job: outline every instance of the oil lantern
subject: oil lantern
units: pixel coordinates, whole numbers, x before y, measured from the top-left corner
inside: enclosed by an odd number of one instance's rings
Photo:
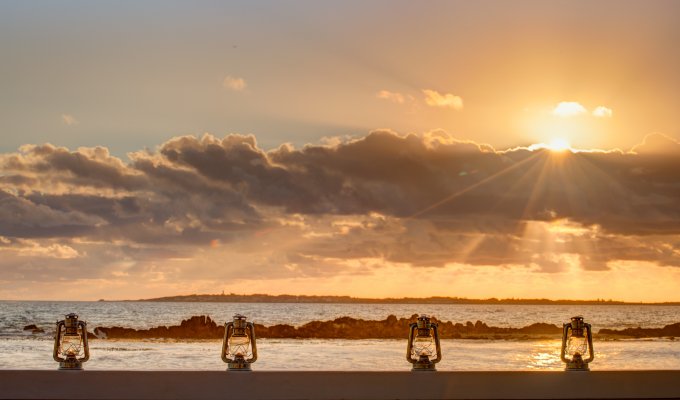
[[[82,370],[82,364],[89,359],[89,347],[87,337],[86,322],[78,320],[78,315],[71,313],[66,315],[64,320],[56,322],[56,333],[53,353],[53,357],[55,361],[59,362],[59,370]]]
[[[252,322],[247,322],[245,316],[236,313],[231,322],[225,323],[225,333],[221,356],[223,361],[228,364],[228,370],[233,371],[251,371],[250,364],[254,363],[257,359],[257,355],[256,340],[254,332],[254,326]]]
[[[436,371],[435,364],[442,360],[440,342],[436,323],[430,321],[429,317],[425,315],[420,315],[415,323],[410,324],[409,337],[408,341],[406,358],[413,366],[412,371]]]
[[[591,324],[585,323],[582,316],[571,317],[571,323],[564,323],[561,352],[561,359],[566,365],[565,370],[570,371],[589,371],[588,364],[593,361],[594,356]]]

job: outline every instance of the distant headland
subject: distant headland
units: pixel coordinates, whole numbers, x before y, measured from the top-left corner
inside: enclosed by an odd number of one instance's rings
[[[496,298],[480,299],[473,299],[457,297],[450,297],[436,296],[419,298],[413,297],[391,298],[365,298],[346,296],[289,295],[247,294],[196,294],[133,300],[125,300],[127,301],[160,302],[214,302],[237,303],[326,303],[349,304],[357,303],[368,304],[482,304],[537,305],[680,305],[680,302],[661,302],[657,303],[629,302],[613,300],[596,299],[592,300],[563,300],[510,298],[500,299]]]

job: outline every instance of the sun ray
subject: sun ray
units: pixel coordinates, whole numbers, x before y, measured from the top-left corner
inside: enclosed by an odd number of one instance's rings
[[[485,235],[481,233],[478,233],[473,235],[468,241],[462,250],[458,261],[462,263],[466,263],[470,255],[473,254],[480,245],[485,240]]]
[[[470,191],[489,183],[498,178],[516,169],[532,160],[536,157],[536,153],[501,170],[473,184],[450,195],[437,202],[418,211],[409,216],[405,217],[405,219],[412,219],[418,217],[463,195]]]
[[[576,153],[565,157],[551,157],[546,167],[552,168],[548,185],[554,185],[559,188],[566,201],[563,205],[557,204],[556,217],[561,217],[560,221],[569,220],[576,215],[587,216],[588,210],[594,202],[600,203],[605,198],[600,191],[605,190],[609,194],[613,190],[618,196],[626,196],[625,189],[614,179],[603,171],[588,159],[587,153]],[[598,242],[593,238],[582,240],[572,235],[568,236],[568,240],[557,250],[553,244],[554,238],[544,235],[539,237],[544,247],[535,250],[543,252],[551,252],[558,250],[562,252],[580,256],[580,269],[571,271],[574,273],[584,268],[583,257],[598,253]],[[587,221],[577,219],[573,223],[583,226]],[[532,235],[528,229],[524,237],[528,240],[532,240]],[[597,236],[597,227],[586,228]],[[536,189],[544,187],[544,183],[537,183]],[[532,208],[528,203],[528,209]]]

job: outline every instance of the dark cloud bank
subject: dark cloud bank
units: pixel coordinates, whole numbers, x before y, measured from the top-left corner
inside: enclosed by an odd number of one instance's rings
[[[51,262],[62,266],[118,260],[145,261],[189,257],[198,249],[217,244],[227,249],[258,251],[252,238],[279,234],[297,243],[277,252],[282,262],[305,266],[302,273],[323,274],[319,260],[373,258],[419,266],[441,266],[450,261],[475,265],[531,264],[546,272],[561,270],[565,254],[577,257],[584,269],[607,269],[607,262],[618,260],[648,261],[667,266],[680,266],[680,143],[663,135],[649,135],[642,144],[628,151],[558,153],[522,148],[500,151],[484,145],[454,140],[444,133],[402,136],[388,131],[375,131],[361,138],[332,145],[309,145],[297,150],[286,144],[270,152],[259,149],[253,136],[230,135],[220,140],[212,136],[175,138],[161,145],[156,152],[134,152],[127,162],[112,156],[103,148],[70,150],[49,145],[23,146],[19,152],[0,156],[0,249],[10,249],[22,259],[7,257],[4,279],[22,279],[26,265],[39,269],[25,255],[46,256],[36,250],[57,245],[72,249]],[[570,228],[549,245],[545,240],[555,222]]]

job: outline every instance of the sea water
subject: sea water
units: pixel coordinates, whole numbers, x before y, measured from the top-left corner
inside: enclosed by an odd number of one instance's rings
[[[440,320],[465,323],[480,320],[491,326],[518,328],[539,322],[561,325],[575,315],[583,315],[596,332],[603,328],[647,327],[652,328],[680,322],[680,306],[594,305],[590,306],[534,305],[331,304],[287,303],[162,303],[140,302],[31,302],[1,301],[0,309],[0,369],[55,369],[57,364],[51,359],[55,321],[73,311],[88,323],[88,328],[118,326],[140,329],[163,325],[178,325],[181,320],[197,315],[208,315],[221,325],[236,313],[246,314],[249,320],[265,325],[284,324],[299,326],[314,320],[330,320],[343,316],[380,321],[393,314],[400,318],[422,313],[435,316]],[[406,370],[406,331],[404,340],[288,339],[257,339],[259,358],[254,368],[260,370]],[[220,358],[221,340],[112,340],[90,340],[91,356],[86,369],[158,370],[163,369],[194,370],[218,370],[226,368]],[[443,360],[437,366],[439,370],[556,370],[564,368],[559,358],[560,340],[470,340],[444,339],[442,343]],[[594,345],[596,357],[590,368],[599,370],[640,369],[680,369],[680,341],[666,338],[596,341]],[[45,330],[44,335],[22,330],[28,324],[34,324]]]

